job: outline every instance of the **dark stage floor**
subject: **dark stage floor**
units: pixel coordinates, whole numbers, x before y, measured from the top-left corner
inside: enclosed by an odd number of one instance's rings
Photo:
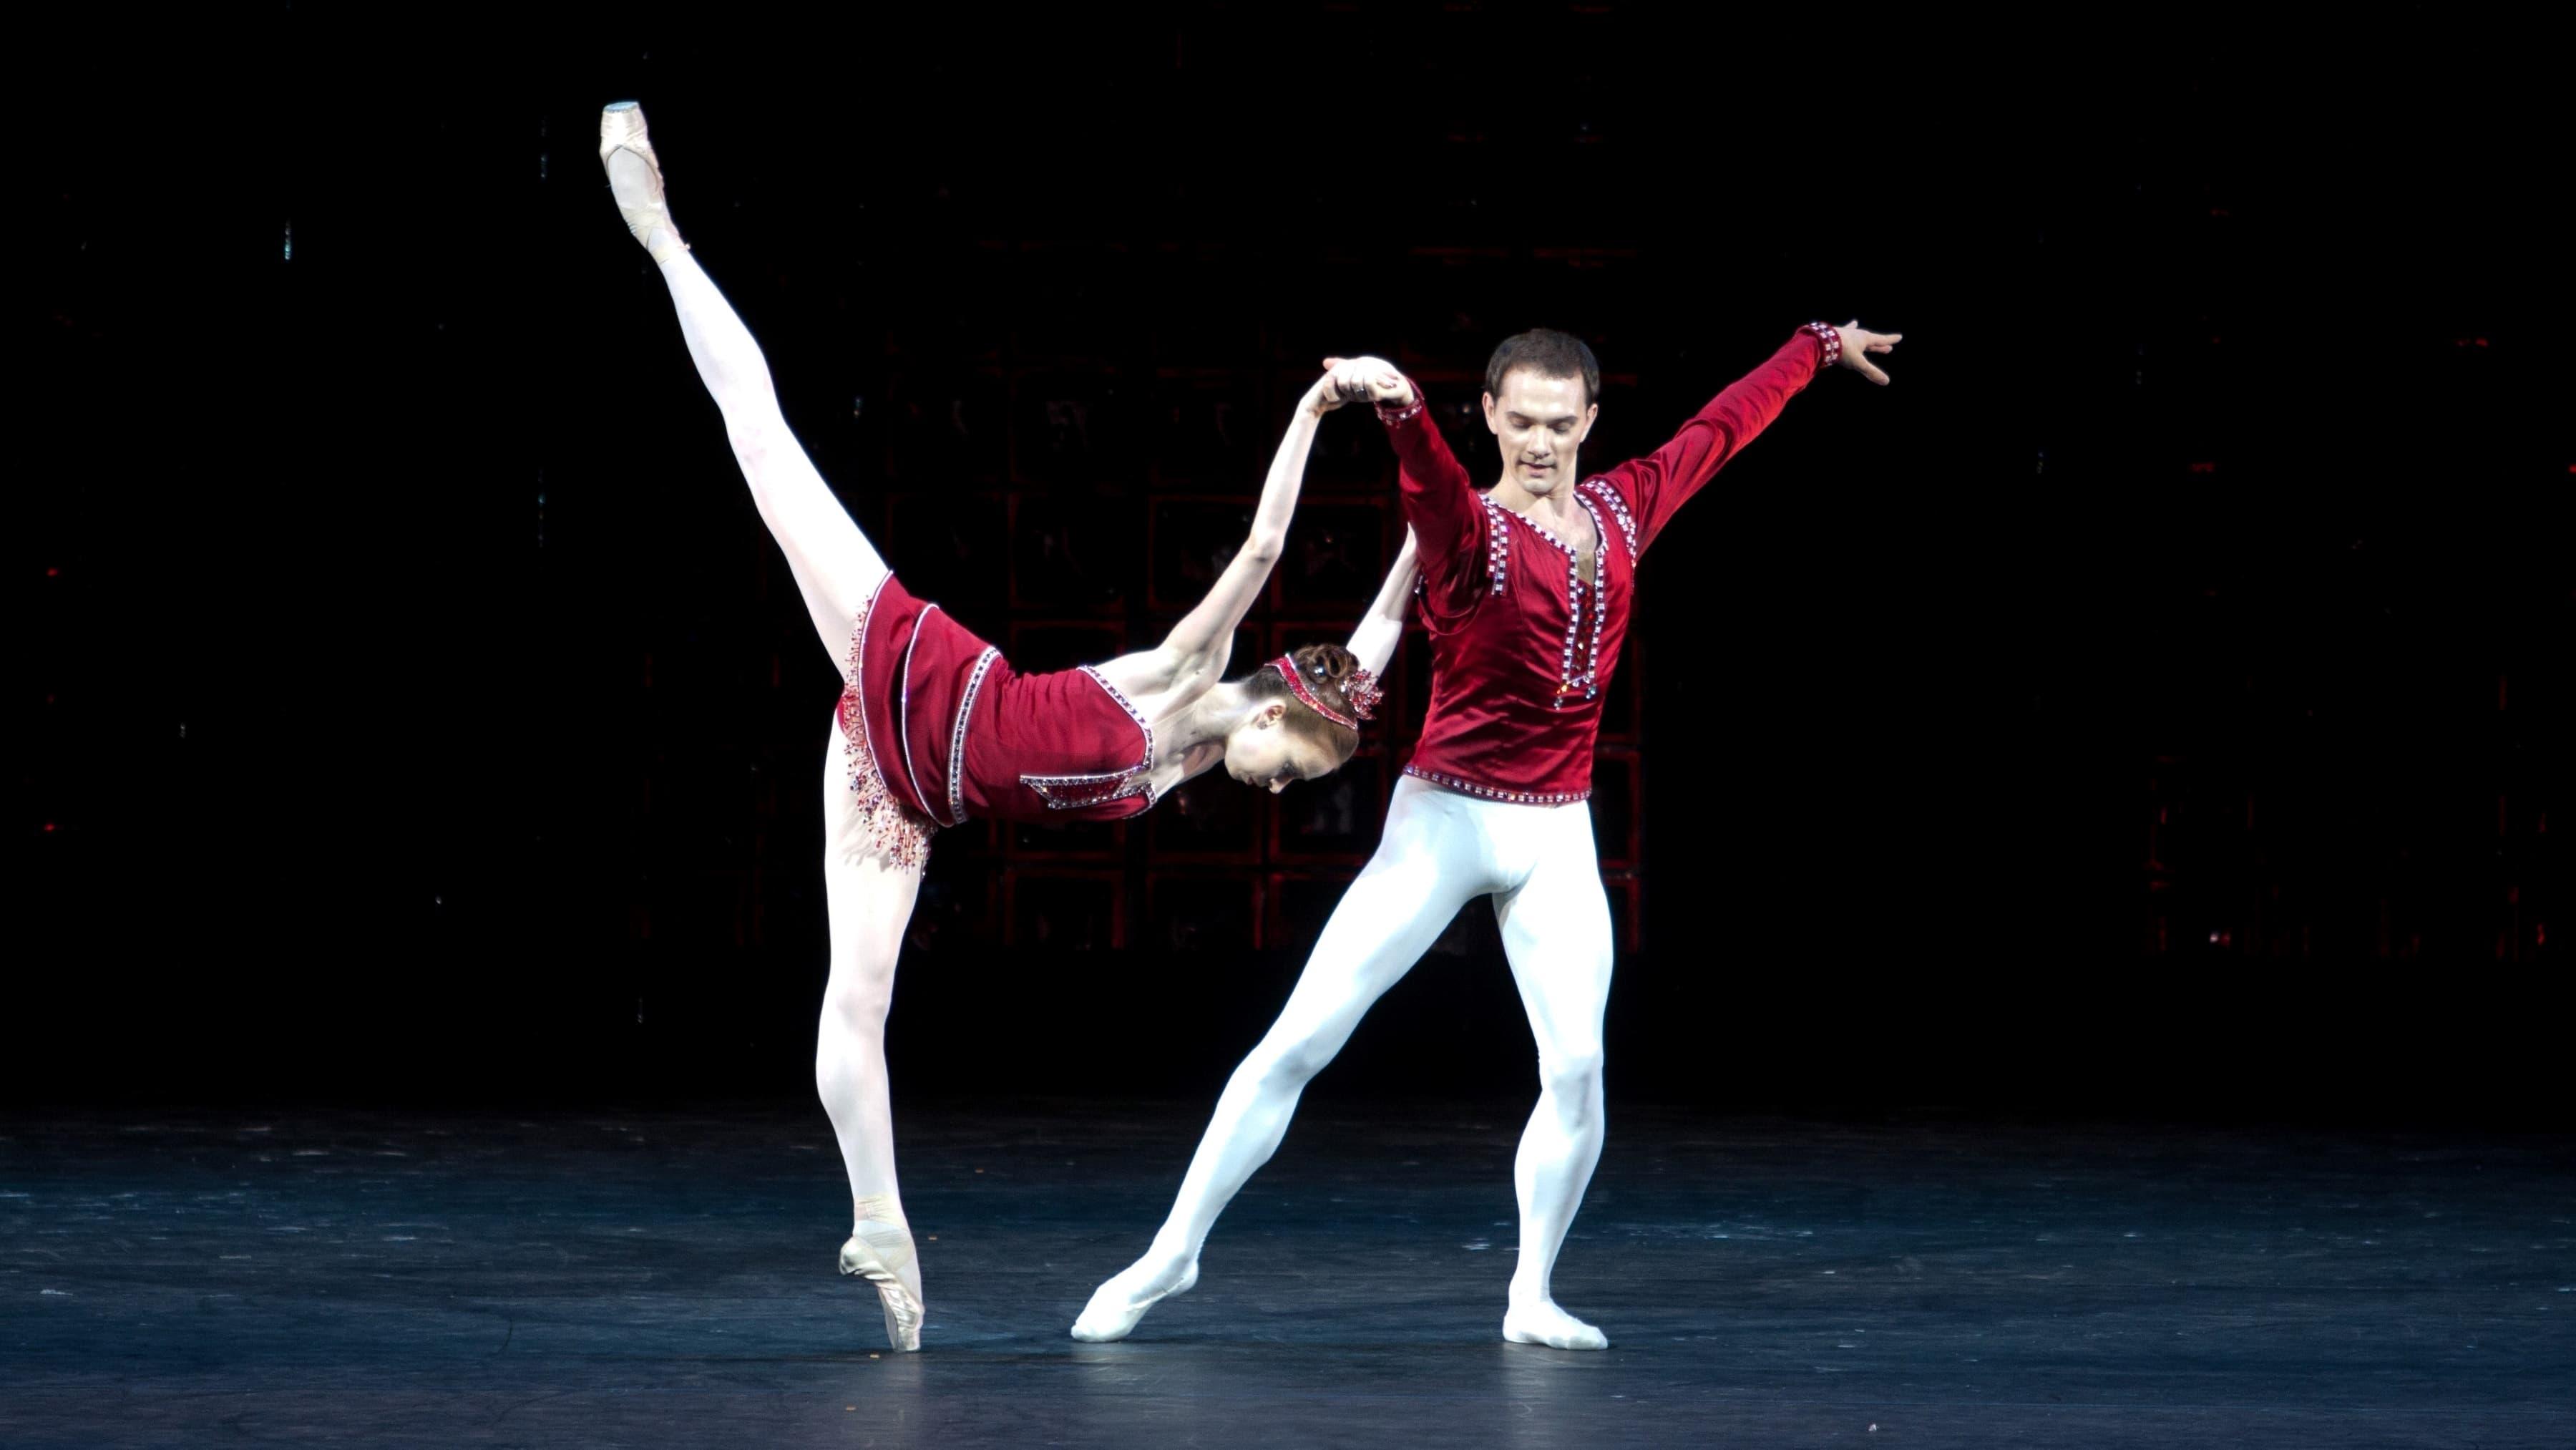
[[[328,1442],[413,1445],[1615,1444],[2565,1446],[2576,1443],[2576,1172],[2562,1140],[1918,1124],[1854,1127],[1624,1111],[1557,1280],[1561,1299],[1613,1338],[1599,1355],[1503,1345],[1496,1334],[1512,1252],[1511,1113],[1315,1105],[1212,1240],[1198,1292],[1159,1308],[1126,1344],[1081,1346],[1064,1334],[1092,1286],[1139,1250],[1167,1200],[1205,1106],[1052,1103],[906,1113],[905,1175],[931,1303],[924,1354],[884,1354],[873,1294],[833,1273],[847,1202],[821,1111],[449,1116],[339,1113],[19,1115],[0,1143],[0,1438],[9,1447]]]

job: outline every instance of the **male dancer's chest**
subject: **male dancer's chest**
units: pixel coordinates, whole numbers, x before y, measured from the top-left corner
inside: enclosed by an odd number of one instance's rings
[[[1554,710],[1596,702],[1611,672],[1624,634],[1632,591],[1632,563],[1620,553],[1619,537],[1594,489],[1577,490],[1574,507],[1553,524],[1505,507],[1486,494],[1479,495],[1487,520],[1485,599],[1479,608],[1469,652],[1488,668],[1507,659],[1518,665],[1504,674],[1515,694],[1528,689]]]

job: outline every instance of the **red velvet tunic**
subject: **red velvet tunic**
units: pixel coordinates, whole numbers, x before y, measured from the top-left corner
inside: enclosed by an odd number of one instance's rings
[[[1825,360],[1825,344],[1813,330],[1802,330],[1764,364],[1720,393],[1655,453],[1582,480],[1574,495],[1591,516],[1601,543],[1593,589],[1577,577],[1573,543],[1492,502],[1455,459],[1424,407],[1418,383],[1411,408],[1380,411],[1400,460],[1403,510],[1417,540],[1419,608],[1434,640],[1431,698],[1422,735],[1405,772],[1483,798],[1551,805],[1588,798],[1603,697],[1628,625],[1637,561],[1672,515],[1813,380]]]
[[[978,818],[1014,820],[1120,820],[1151,808],[1152,730],[1120,693],[1091,668],[1020,675],[992,647],[957,623],[940,606],[917,599],[890,575],[872,599],[858,634],[857,661],[839,704],[845,723],[854,709],[863,711],[865,739],[894,799],[943,827]]]

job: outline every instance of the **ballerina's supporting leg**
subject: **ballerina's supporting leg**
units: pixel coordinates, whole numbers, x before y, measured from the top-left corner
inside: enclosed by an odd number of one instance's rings
[[[849,783],[837,730],[825,758],[825,872],[830,930],[830,967],[818,1032],[815,1063],[816,1088],[833,1126],[853,1194],[853,1235],[842,1251],[841,1272],[869,1278],[880,1293],[890,1343],[899,1351],[918,1348],[923,1305],[921,1278],[897,1183],[884,1038],[898,954],[919,890],[921,871],[868,849],[866,824]]]
[[[1567,828],[1546,832],[1539,862],[1521,886],[1495,901],[1502,939],[1537,1045],[1541,1093],[1519,1146],[1514,1169],[1522,1232],[1503,1330],[1505,1339],[1566,1349],[1605,1349],[1606,1336],[1558,1307],[1551,1295],[1551,1272],[1597,1163],[1605,1135],[1602,1031],[1613,961],[1611,923],[1585,806],[1559,807]]]
[[[923,1310],[920,1274],[896,1179],[884,1034],[898,952],[920,885],[920,873],[869,849],[837,733],[825,759],[827,897],[830,917],[831,961],[816,1046],[816,1087],[834,1127],[853,1193],[853,1232],[840,1254],[842,1272],[868,1278],[880,1292],[889,1342],[898,1350],[917,1349]],[[839,664],[858,613],[889,569],[832,493],[784,421],[765,359],[750,333],[689,252],[677,250],[659,260],[691,357],[722,415],[736,457],[760,513],[789,564],[819,639]]]

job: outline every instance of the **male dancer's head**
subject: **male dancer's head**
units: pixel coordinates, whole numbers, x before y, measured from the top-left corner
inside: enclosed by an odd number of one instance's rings
[[[1579,480],[1576,452],[1597,417],[1600,374],[1594,355],[1584,342],[1563,332],[1537,328],[1508,338],[1496,348],[1487,365],[1482,403],[1485,421],[1497,440],[1503,469],[1495,500],[1507,507],[1520,508],[1569,488]]]

